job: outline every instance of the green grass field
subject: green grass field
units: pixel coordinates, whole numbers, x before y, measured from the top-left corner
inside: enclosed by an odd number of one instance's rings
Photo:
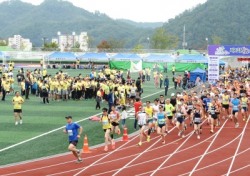
[[[95,109],[95,100],[87,100],[76,101],[70,100],[66,102],[62,101],[58,102],[50,101],[50,104],[45,104],[41,103],[39,98],[34,96],[30,96],[30,100],[25,101],[23,105],[23,124],[16,126],[14,124],[13,109],[11,101],[13,95],[8,95],[5,101],[1,101],[0,136],[0,157],[1,155],[0,165],[4,165],[8,164],[42,157],[67,152],[68,141],[67,136],[62,131],[66,122],[64,117],[68,115],[72,115],[74,121],[80,121],[79,124],[82,125],[84,130],[83,135],[87,134],[90,147],[104,142],[103,132],[101,124],[97,122],[89,121],[87,117],[100,113],[101,111]],[[152,78],[150,82],[146,82],[143,86],[144,90],[142,97],[148,96],[143,101],[148,100],[152,100],[164,93],[164,89],[155,89]],[[88,74],[90,70],[63,70],[73,76],[80,74],[84,75]],[[134,119],[127,119],[128,132],[130,133],[134,132],[133,125]],[[169,72],[170,80],[170,87],[174,86],[171,80],[172,75]],[[49,74],[55,74],[56,70],[48,70]],[[82,148],[82,138],[79,142],[78,148]],[[173,88],[169,90],[168,96],[174,91]],[[106,102],[101,104],[102,107],[107,106]],[[134,79],[138,74],[133,74]],[[15,90],[18,90],[17,85]],[[122,135],[116,137],[122,137]]]

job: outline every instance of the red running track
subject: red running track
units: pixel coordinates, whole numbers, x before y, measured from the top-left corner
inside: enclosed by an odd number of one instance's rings
[[[192,175],[196,176],[207,175],[211,176],[218,175],[231,175],[233,176],[250,175],[250,145],[249,141],[250,137],[250,126],[249,121],[245,122],[240,120],[240,128],[234,128],[234,123],[230,120],[223,120],[220,127],[216,128],[215,133],[211,135],[209,126],[203,124],[203,133],[201,139],[197,139],[195,134],[193,134],[191,126],[187,128],[185,139],[177,136],[178,132],[176,128],[172,128],[166,138],[166,144],[161,144],[161,139],[157,134],[153,133],[150,142],[144,142],[141,147],[136,146],[139,140],[138,136],[130,137],[128,142],[120,141],[116,143],[116,149],[108,152],[103,152],[103,146],[98,148],[92,149],[92,153],[88,154],[82,154],[83,162],[77,165],[72,154],[68,154],[60,156],[54,156],[24,163],[20,163],[0,168],[0,175],[11,176],[51,175],[55,176],[74,175],[82,175],[86,176],[90,175],[103,176],[117,175],[122,176],[135,175],[140,176],[155,175],[159,176],[174,175],[180,175],[185,176]]]

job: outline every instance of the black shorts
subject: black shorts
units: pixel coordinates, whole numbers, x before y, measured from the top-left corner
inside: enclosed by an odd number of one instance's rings
[[[138,125],[140,129],[144,126],[146,125]]]
[[[14,112],[17,113],[22,113],[22,109],[14,109]]]
[[[162,127],[166,126],[166,124],[158,124],[158,128],[159,126],[162,130]]]
[[[135,96],[130,96],[131,99],[135,99],[137,97]]]
[[[177,120],[177,122],[182,123],[184,122],[184,117],[178,117]]]
[[[168,116],[166,117],[170,120],[172,120],[173,116]]]
[[[107,130],[110,130],[111,132],[111,128],[107,128],[109,129],[104,129],[102,130],[106,133]]]
[[[192,111],[190,108],[187,112],[188,115],[191,115]]]
[[[213,119],[217,119],[218,118],[217,114],[211,114],[211,116]]]
[[[72,145],[77,146],[78,140],[74,140],[76,141],[69,141],[69,144],[74,144]]]
[[[232,113],[234,116],[237,112],[238,114],[238,110],[233,110]]]
[[[112,122],[111,125],[115,127],[115,126],[119,126],[119,123],[115,122]]]
[[[222,104],[222,107],[226,109],[229,109],[229,104]]]

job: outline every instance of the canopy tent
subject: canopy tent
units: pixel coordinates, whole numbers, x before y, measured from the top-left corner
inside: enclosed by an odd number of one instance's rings
[[[134,61],[138,61],[142,59],[141,57],[136,54],[131,54],[123,53],[119,53],[115,55],[110,58],[117,61],[121,60],[119,61],[130,61],[130,60]]]
[[[171,55],[165,54],[149,54],[148,56],[143,58],[144,61],[149,62],[173,62],[174,60],[174,59]]]
[[[206,82],[206,71],[200,68],[196,68],[196,69],[190,72],[190,80],[191,82],[195,82],[197,78],[197,77],[201,77],[199,78],[204,82]]]
[[[77,58],[75,54],[70,52],[55,52],[47,56],[47,59],[50,61],[75,61]]]
[[[184,49],[180,49],[175,52],[178,52],[180,54],[201,54],[199,52],[195,50]]]
[[[208,58],[202,55],[198,54],[199,55],[180,55],[176,60],[176,62],[187,63],[203,63],[207,65],[208,63]],[[220,65],[226,65],[226,62],[225,62],[221,60],[219,62]]]
[[[104,61],[108,62],[109,61],[109,57],[107,53],[87,53],[83,54],[77,57],[81,60],[96,61]]]
[[[0,51],[0,58],[4,58],[5,57],[4,53]]]
[[[176,62],[188,63],[192,62],[193,63],[207,63],[208,61],[208,59],[204,56],[199,54],[197,55],[190,55],[184,54],[186,55],[179,55],[181,56],[177,57]]]

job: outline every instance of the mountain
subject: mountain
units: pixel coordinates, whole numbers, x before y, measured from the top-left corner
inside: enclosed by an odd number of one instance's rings
[[[138,27],[134,25],[112,19],[106,15],[98,12],[91,13],[81,8],[75,6],[70,2],[59,0],[46,0],[41,4],[37,6],[22,2],[19,0],[12,0],[0,3],[0,38],[7,38],[15,34],[19,34],[26,38],[30,38],[35,46],[41,46],[43,42],[41,38],[45,37],[50,39],[53,37],[57,37],[57,32],[59,31],[63,34],[70,34],[74,31],[78,34],[83,31],[86,31],[91,38],[93,43],[91,47],[94,47],[103,40],[121,40],[125,43],[125,47],[132,47],[139,42],[146,42],[146,38],[151,35],[154,30],[150,28]]]
[[[153,29],[159,27],[163,27],[161,26],[165,23],[161,22],[135,22],[131,20],[123,19],[118,19],[117,21],[125,22],[126,23],[134,26],[140,28],[149,28]]]
[[[245,45],[250,43],[250,22],[249,24],[250,19],[250,0],[207,0],[207,2],[189,10],[187,10],[173,19],[171,19],[166,23],[162,26],[168,31],[178,36],[180,40],[180,48],[182,43],[183,29],[185,24],[187,48],[200,49],[205,49],[207,44],[216,44],[216,43],[232,45],[241,44]],[[205,41],[207,37],[208,41]]]

